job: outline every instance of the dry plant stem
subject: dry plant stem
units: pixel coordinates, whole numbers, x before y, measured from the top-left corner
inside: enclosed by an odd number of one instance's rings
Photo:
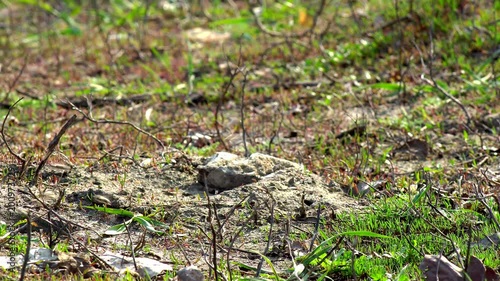
[[[161,146],[163,151],[167,150],[166,149],[166,148],[162,141],[161,141],[150,133],[142,129],[136,125],[130,122],[126,121],[119,121],[115,120],[101,119],[97,120],[91,117],[90,114],[87,114],[80,109],[74,105],[69,101],[67,102],[71,104],[73,109],[79,112],[79,113],[83,115],[83,117],[91,122],[98,124],[111,124],[126,125],[130,126],[141,133],[153,139],[158,144]]]
[[[402,236],[407,242],[413,250],[423,256],[425,255],[424,251],[422,249],[418,249],[410,239],[411,234],[411,226],[409,225],[407,225],[406,229],[403,230],[402,228],[398,229],[400,230],[400,233],[405,233]],[[409,210],[407,208],[407,210],[405,212]]]
[[[23,264],[21,270],[21,274],[19,280],[22,281],[24,280],[26,272],[26,268],[29,261],[29,256],[31,245],[32,232],[31,219],[31,215],[29,212],[27,216],[26,223],[28,228],[27,235],[27,243],[26,252],[24,257]]]
[[[84,227],[62,217],[58,214],[50,207],[37,196],[36,195],[28,186],[28,194],[30,195],[45,208],[48,212],[52,214],[56,217],[62,222],[64,222],[67,224],[71,224],[87,230],[93,231],[99,235],[95,230],[85,227]],[[59,228],[63,231],[69,236],[70,240],[78,244],[78,245],[84,249],[97,259],[104,267],[111,269],[113,269],[113,267],[111,266],[105,261],[92,251],[83,243],[73,237],[69,231]],[[48,223],[53,226],[53,223],[50,221],[45,221]]]
[[[464,262],[460,253],[453,240],[448,237],[437,227],[423,216],[421,216],[424,221],[428,224],[433,227],[435,231],[439,234],[446,240],[450,243],[452,247],[454,252],[456,253],[458,262],[459,262],[462,268],[464,268]]]
[[[487,171],[481,170],[480,171],[481,173],[485,179],[489,184],[494,184],[498,187],[500,187],[500,182],[494,180],[488,177],[485,173]],[[492,194],[491,197],[493,197],[496,202],[498,210],[500,210],[500,199],[499,195]]]
[[[218,118],[220,110],[224,101],[224,99],[228,92],[231,85],[232,85],[235,78],[238,72],[237,71],[233,71],[231,70],[231,66],[229,60],[229,58],[227,58],[226,62],[228,69],[231,74],[230,75],[229,80],[225,85],[219,96],[219,97],[215,111],[214,116],[214,123],[217,135],[217,137],[223,146],[226,151],[230,151],[223,138],[220,131]]]
[[[223,238],[223,234],[224,230],[221,224],[218,213],[217,212],[217,205],[213,202],[212,201],[213,217],[215,219],[217,227],[217,233],[218,237],[222,242]]]
[[[239,236],[239,235],[242,231],[248,224],[253,217],[253,215],[251,215],[247,217],[247,218],[240,228],[239,228],[233,236],[229,245],[226,249],[227,250],[226,257],[226,263],[227,269],[229,273],[229,281],[232,281],[231,265],[230,260],[230,253],[236,240]]]
[[[315,228],[313,236],[311,239],[311,242],[309,247],[309,251],[312,251],[312,249],[314,245],[314,243],[318,235],[320,223],[321,213],[321,204],[319,204],[318,207],[316,219],[315,224]]]
[[[240,97],[241,101],[240,108],[240,119],[242,131],[242,137],[245,153],[245,157],[249,157],[250,155],[249,151],[248,150],[246,139],[246,130],[245,125],[244,104],[245,106],[244,100],[245,90],[247,82],[248,72],[247,70],[246,72],[246,67],[241,65],[242,63],[242,45],[240,41],[239,52],[239,56],[238,67],[237,72],[239,72],[243,74],[243,79],[240,91],[241,93]]]
[[[40,97],[36,96],[32,94],[27,91],[18,89],[15,90],[19,95],[28,97],[34,100],[41,100]]]
[[[104,152],[102,156],[90,165],[90,168],[92,168],[98,164],[101,161],[105,158],[109,156],[116,156],[115,154],[111,154],[119,149],[120,153],[118,156],[118,158],[122,158],[123,156],[122,157],[123,150],[123,146],[121,146],[121,145],[114,148],[109,151],[104,150]],[[127,158],[126,156],[125,158]]]
[[[145,47],[145,42],[143,35],[146,34],[147,34],[146,29],[146,25],[149,19],[148,14],[150,8],[153,1],[149,0],[146,0],[146,6],[144,10],[144,13],[142,21],[140,25],[140,33],[139,31],[137,35],[139,38],[140,45],[140,49],[146,48]]]
[[[147,229],[143,229],[142,235],[140,236],[140,240],[133,249],[135,253],[143,249],[146,243],[146,235]]]
[[[208,261],[205,252],[206,251],[202,248],[201,248],[203,259],[207,265],[208,265],[211,270],[214,270],[214,266]],[[224,281],[227,281],[227,278],[221,273],[219,273],[219,274]],[[208,237],[206,233],[203,232],[203,230],[201,230],[203,234],[207,237]],[[202,245],[202,243],[199,244]]]
[[[223,91],[221,91],[214,115],[214,119],[215,117],[214,123],[217,135],[218,138],[221,143],[226,151],[230,151],[224,140],[220,131],[218,118],[220,110],[222,106],[223,101],[228,91],[229,87],[230,87],[235,76],[235,74],[231,74],[230,80],[226,85],[226,86]]]
[[[131,238],[130,231],[127,223],[123,222],[125,223],[123,223],[126,229],[128,238],[130,242],[130,246],[131,254],[133,261],[134,266],[136,273],[138,270],[138,268],[136,263],[134,247],[133,246],[133,242]]]
[[[192,266],[193,264],[191,260],[189,258],[186,252],[183,247],[182,247],[178,236],[174,237],[176,238],[176,245],[178,249],[179,249],[189,265]]]
[[[223,88],[219,97],[214,115],[215,120],[214,120],[217,137],[223,146],[226,151],[230,151],[229,148],[224,141],[220,131],[218,119],[219,113],[225,98],[228,92],[231,86],[235,87],[233,82],[235,78],[241,71],[242,58],[241,51],[241,43],[240,43],[238,63],[237,69],[233,70],[231,69],[231,65],[229,60],[226,56],[226,63],[228,68],[229,74],[230,72],[229,80]]]
[[[288,248],[288,253],[291,259],[293,266],[294,271],[293,273],[296,278],[300,281],[302,280],[298,275],[295,269],[297,268],[297,264],[296,263],[293,255],[292,246],[289,239],[286,239],[286,241]]]
[[[271,241],[274,222],[274,214],[275,204],[276,204],[274,199],[272,199],[273,201],[271,205],[270,216],[270,225],[268,235],[268,240],[266,246],[264,250],[263,255],[267,255],[267,254],[269,250]],[[264,261],[264,259],[262,256],[261,259],[257,267],[256,275],[254,276],[259,277],[261,272]]]
[[[398,25],[399,46],[398,47],[398,61],[399,83],[398,91],[400,95],[402,93],[403,98],[405,99],[406,93],[406,85],[404,77],[405,74],[403,70],[403,50],[404,34],[402,29],[403,29],[401,25]],[[399,0],[396,0],[394,3],[396,15],[396,20],[400,21],[399,20]]]
[[[203,243],[199,242],[200,244],[200,249],[202,257],[205,262],[208,266],[210,270],[214,270],[214,268],[210,261],[207,258],[207,256],[210,254],[206,252],[203,246]],[[200,229],[204,235],[208,238],[208,236],[204,231]],[[209,278],[211,278],[211,274],[209,274]]]
[[[1,246],[9,241],[8,237],[12,237],[24,230],[27,226],[25,223],[24,225],[23,225],[12,231],[8,232],[2,236],[0,236],[0,246]]]
[[[69,119],[67,120],[55,137],[51,141],[43,158],[40,162],[36,170],[34,175],[33,182],[35,184],[37,184],[38,180],[38,176],[41,170],[45,165],[48,160],[48,159],[52,154],[56,148],[61,138],[70,127],[76,123],[76,115],[74,115]]]
[[[212,257],[212,263],[214,274],[215,280],[218,280],[217,261],[217,241],[216,243],[217,235],[214,225],[213,224],[213,217],[211,203],[209,194],[208,190],[208,186],[206,180],[206,175],[204,175],[204,183],[205,195],[207,199],[208,214],[207,219],[209,223],[212,237],[211,236]]]
[[[241,88],[241,93],[240,97],[241,101],[240,110],[240,119],[242,131],[242,137],[245,153],[245,157],[249,157],[250,153],[247,146],[246,136],[247,136],[245,125],[244,102],[245,87],[246,87],[248,71],[247,73],[244,68],[239,71],[245,72],[243,75],[243,80]],[[241,44],[240,46],[240,53],[241,51]]]
[[[471,118],[470,115],[463,104],[456,98],[452,95],[447,92],[447,91],[437,84],[435,80],[431,77],[431,79],[426,78],[424,74],[421,74],[421,79],[426,83],[432,86],[438,90],[448,98],[458,105],[464,113],[467,119],[467,124],[465,125],[470,126],[471,122]]]
[[[12,150],[5,137],[4,129],[5,127],[5,123],[11,111],[23,98],[21,98],[15,102],[9,109],[2,123],[1,131],[1,135],[2,139],[6,146],[10,154],[14,156],[20,163],[21,161],[21,174],[23,174],[24,170],[25,170],[27,161],[18,154],[17,154]]]
[[[475,189],[476,197],[479,201],[487,210],[490,217],[493,221],[494,222],[497,229],[498,230],[500,230],[500,224],[498,220],[496,219],[495,215],[490,206],[486,203],[484,199],[485,197],[482,191],[479,183],[475,184],[474,183]]]
[[[439,275],[441,262],[443,254],[443,253],[441,250],[440,252],[437,265],[436,272],[435,280],[440,280]]]
[[[53,249],[57,243],[58,238],[60,235],[59,231],[55,231],[54,233],[54,227],[53,229],[52,224],[49,224],[49,232],[47,236],[49,237],[48,246],[48,248]],[[50,216],[50,212],[46,212],[48,213],[46,214],[48,218],[47,220],[50,221],[53,219]],[[41,232],[40,235],[40,239],[42,235],[42,233]],[[41,216],[39,218],[43,220]]]
[[[430,203],[428,203],[428,206],[432,209],[442,217],[447,220],[449,221],[447,222],[453,223],[454,221],[446,216],[441,210],[434,205]],[[430,196],[427,194],[426,193],[426,197],[430,200]]]
[[[100,8],[97,0],[92,0],[92,8],[94,11],[95,15],[96,25],[98,29],[98,33],[100,36],[106,47],[106,50],[109,57],[109,61],[108,62],[110,66],[114,66],[114,61],[112,52],[112,48],[110,44],[108,39],[109,37],[109,32],[106,36],[104,33],[104,30],[101,23],[100,14],[99,14],[101,9]]]
[[[8,101],[7,100],[10,94],[16,85],[18,81],[22,75],[27,65],[28,61],[29,55],[27,55],[24,57],[24,61],[22,66],[18,73],[11,83],[10,83],[7,91],[5,97],[2,102]]]
[[[224,227],[229,220],[232,216],[237,208],[241,207],[245,201],[249,198],[250,198],[251,194],[247,195],[236,204],[227,212],[225,216],[226,218],[222,224],[221,227]]]
[[[470,262],[471,247],[472,237],[472,226],[470,222],[469,221],[469,226],[467,232],[468,237],[466,254],[465,261],[465,266],[464,270],[466,273]]]
[[[469,128],[471,121],[470,115],[464,106],[458,99],[451,95],[445,90],[436,83],[434,76],[433,65],[434,55],[435,51],[434,50],[433,31],[434,27],[432,22],[429,32],[430,44],[429,73],[430,79],[425,78],[424,74],[421,75],[421,79],[428,84],[439,90],[440,92],[450,99],[460,107],[466,116],[467,120],[466,124]]]

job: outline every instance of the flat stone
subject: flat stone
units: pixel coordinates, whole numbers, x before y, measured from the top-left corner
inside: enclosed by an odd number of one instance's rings
[[[252,154],[250,157],[240,157],[234,154],[225,152],[219,152],[208,159],[204,165],[198,167],[199,173],[198,181],[202,184],[207,184],[208,187],[220,190],[226,190],[235,188],[244,185],[256,182],[265,177],[268,178],[278,171],[292,169],[301,170],[302,166],[293,162],[268,155],[257,153]]]

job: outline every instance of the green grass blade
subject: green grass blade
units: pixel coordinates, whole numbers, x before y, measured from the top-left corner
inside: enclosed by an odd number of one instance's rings
[[[90,209],[103,212],[110,214],[125,216],[130,217],[134,217],[135,214],[132,212],[127,210],[121,209],[112,208],[96,206],[84,206],[84,208]]]

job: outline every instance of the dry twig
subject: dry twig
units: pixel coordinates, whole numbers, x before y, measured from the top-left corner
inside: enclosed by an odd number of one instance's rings
[[[77,122],[76,117],[78,116],[74,115],[69,119],[68,119],[57,134],[52,140],[50,143],[44,156],[38,165],[38,166],[35,172],[34,177],[32,182],[35,184],[38,182],[38,176],[41,170],[45,165],[48,159],[52,154],[57,146],[61,138],[68,129]]]
[[[23,73],[27,65],[28,61],[29,55],[27,55],[24,57],[24,61],[22,66],[18,73],[11,83],[9,84],[8,89],[2,102],[8,101],[7,100],[10,94],[16,85]]]
[[[464,113],[467,119],[467,121],[466,125],[470,127],[471,122],[471,118],[470,115],[463,104],[456,98],[452,95],[450,94],[444,89],[431,77],[431,79],[426,78],[424,74],[421,74],[421,79],[426,83],[432,86],[438,90],[444,95],[458,105]]]
[[[166,148],[162,141],[161,141],[156,137],[150,133],[146,131],[134,124],[130,122],[126,121],[122,121],[103,119],[99,119],[99,120],[92,118],[90,114],[87,114],[84,112],[79,108],[69,101],[67,102],[72,105],[72,109],[78,111],[81,115],[82,113],[83,117],[91,122],[98,124],[113,124],[126,125],[130,126],[139,132],[151,138],[155,141],[161,146],[163,151],[167,150],[166,149]]]
[[[2,123],[1,131],[1,135],[2,139],[6,146],[10,154],[14,156],[22,164],[22,168],[21,171],[24,171],[27,161],[18,154],[17,154],[12,150],[5,137],[4,129],[5,127],[6,119],[7,121],[9,115],[12,110],[23,98],[21,98],[15,102],[9,109]]]
[[[57,213],[42,200],[28,187],[28,194],[32,196],[39,204],[51,214],[58,218],[62,222],[64,222],[66,226],[70,225],[74,225],[84,229],[92,231],[98,234],[95,230],[80,225],[63,217]],[[110,269],[114,268],[94,252],[89,249],[85,244],[74,238],[69,230],[58,227],[61,230],[66,233],[69,237],[71,241],[77,244],[94,257],[100,262],[102,266]],[[47,220],[46,222],[53,226],[55,225],[52,222]]]

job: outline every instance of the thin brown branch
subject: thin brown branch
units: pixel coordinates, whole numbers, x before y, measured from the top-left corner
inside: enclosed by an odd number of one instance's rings
[[[249,157],[250,153],[247,146],[247,142],[246,137],[247,137],[247,133],[245,125],[245,117],[244,108],[245,104],[244,102],[245,88],[247,83],[247,79],[248,73],[245,69],[245,67],[244,67],[239,70],[243,72],[243,80],[242,85],[240,91],[240,100],[241,98],[240,105],[240,120],[242,131],[242,137],[245,153],[245,157]]]
[[[232,67],[229,61],[229,58],[226,57],[227,60],[226,63],[228,67],[228,70],[230,74],[229,79],[229,81],[225,83],[221,92],[220,93],[214,115],[214,123],[218,140],[220,141],[226,151],[230,151],[229,147],[226,144],[222,136],[219,124],[218,116],[222,107],[222,104],[231,86],[234,85],[233,82],[235,78],[239,72],[238,69],[234,70],[231,69]],[[239,69],[239,64],[238,67]]]
[[[226,254],[226,263],[227,269],[229,273],[229,281],[232,281],[231,267],[230,256],[231,250],[234,249],[233,246],[236,241],[237,238],[240,237],[240,234],[244,228],[248,226],[250,221],[253,217],[253,213],[252,215],[248,216],[245,221],[241,226],[234,234],[232,239],[231,240],[229,245],[226,249],[227,253]],[[248,197],[249,196],[245,197],[248,198]]]
[[[217,258],[217,232],[214,225],[214,217],[217,215],[214,215],[213,211],[216,211],[216,207],[214,203],[212,207],[212,205],[209,194],[208,187],[206,179],[206,175],[204,175],[204,189],[205,195],[207,199],[207,205],[208,209],[207,220],[210,226],[211,238],[205,234],[210,241],[211,246],[212,250],[211,262],[212,266],[211,267],[214,273],[214,280],[219,280],[219,275],[225,280],[227,280],[223,274],[218,271],[217,264],[218,263]]]
[[[500,231],[500,223],[496,218],[492,209],[491,208],[484,199],[485,197],[484,193],[483,193],[481,188],[480,183],[476,183],[475,185],[474,183],[474,191],[476,195],[477,200],[485,207],[488,212],[489,215],[491,220],[493,221],[498,231],[499,229]]]
[[[471,118],[470,115],[464,105],[456,98],[452,95],[450,94],[438,84],[437,83],[433,78],[430,79],[426,78],[424,74],[421,74],[421,79],[426,83],[432,86],[438,90],[444,95],[458,105],[464,113],[467,119],[467,121],[466,125],[470,127],[471,122]]]
[[[21,155],[15,153],[11,148],[6,139],[4,130],[6,121],[7,120],[9,115],[12,110],[23,98],[21,98],[18,100],[9,108],[7,113],[2,123],[1,131],[1,135],[2,139],[6,146],[10,154],[12,155],[21,162],[22,166],[22,169],[23,171],[26,164],[26,160],[20,156]]]
[[[31,215],[29,212],[27,216],[26,223],[28,228],[27,233],[27,243],[26,250],[21,270],[21,274],[19,280],[23,281],[25,277],[27,265],[29,261],[30,252],[31,246],[32,234]]]
[[[52,140],[49,144],[49,145],[44,156],[38,165],[38,166],[35,172],[34,177],[32,182],[35,184],[38,182],[38,176],[41,170],[45,165],[49,158],[55,150],[61,138],[70,127],[76,123],[76,115],[74,115],[69,119],[68,119],[57,134]]]
[[[274,214],[276,202],[273,197],[270,209],[270,224],[268,233],[266,246],[262,255],[264,256],[268,254],[270,248],[270,244],[272,240],[272,234],[274,222]],[[257,267],[256,274],[255,276],[258,277],[260,275],[264,261],[264,257],[261,257],[261,259]]]
[[[314,244],[316,239],[318,236],[320,223],[321,221],[321,211],[322,205],[320,204],[318,204],[317,216],[316,216],[314,233],[309,246],[309,251],[311,252],[313,249]]]
[[[133,261],[134,268],[137,273],[138,271],[138,269],[136,261],[134,248],[132,239],[130,234],[130,230],[127,223],[125,222],[122,224],[125,226],[128,238],[130,242],[130,248],[131,254]]]
[[[22,75],[23,74],[28,62],[28,59],[29,55],[27,55],[24,57],[24,61],[22,66],[15,78],[13,79],[8,88],[7,92],[3,101],[4,102],[7,100],[10,94],[16,85]]]
[[[31,195],[39,204],[51,214],[58,218],[62,222],[64,222],[66,226],[70,225],[74,225],[83,229],[88,230],[94,232],[100,236],[94,229],[82,226],[78,224],[63,217],[56,212],[42,200],[32,191],[30,187],[28,187],[27,194]],[[77,244],[93,256],[100,262],[102,266],[106,268],[113,269],[113,267],[111,266],[94,252],[89,249],[85,244],[74,238],[69,230],[58,227],[61,230],[66,233],[69,237],[71,241]],[[53,226],[55,225],[50,221],[45,221]]]
[[[126,121],[121,121],[104,119],[100,119],[98,120],[91,117],[90,114],[87,114],[80,109],[69,101],[67,102],[72,105],[72,109],[78,111],[81,115],[82,113],[83,117],[93,123],[100,124],[111,124],[126,125],[130,126],[139,132],[151,138],[155,141],[161,146],[163,151],[167,150],[166,149],[166,148],[162,141],[161,141],[156,137],[150,133],[146,131],[134,124],[130,122]]]

